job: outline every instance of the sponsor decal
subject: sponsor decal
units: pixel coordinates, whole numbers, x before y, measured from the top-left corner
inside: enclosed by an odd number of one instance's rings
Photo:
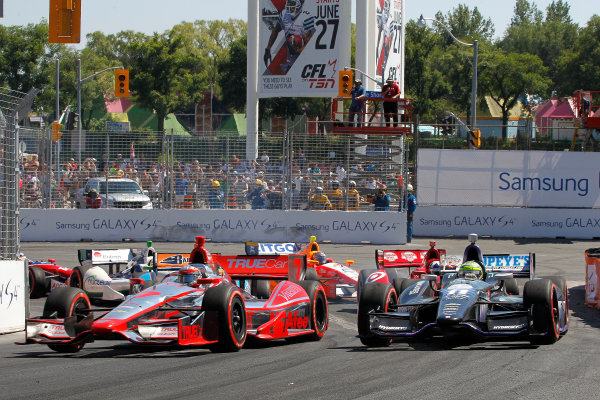
[[[403,252],[402,255],[403,258],[410,262],[411,262],[418,258],[418,255],[412,252]]]
[[[279,295],[283,297],[287,301],[288,301],[292,298],[298,293],[300,292],[300,287],[295,285],[289,285],[289,286],[279,292]]]
[[[254,258],[250,259],[240,258],[236,258],[234,259],[228,259],[228,267],[232,269],[286,269],[288,266],[287,261],[280,260],[276,259],[264,259]]]
[[[191,326],[183,326],[181,329],[181,333],[180,338],[184,340],[194,339],[198,339],[202,337],[202,328],[198,325],[193,325]]]
[[[419,293],[424,284],[426,284],[426,281],[423,281],[416,283],[415,287],[409,292],[409,295],[413,295]]]
[[[388,252],[384,251],[384,255],[383,256],[385,261],[392,262],[398,260],[398,257],[396,253],[394,252]]]
[[[180,254],[176,254],[178,255],[173,255],[166,258],[158,261],[159,264],[180,265],[188,264],[189,262],[189,255],[185,256],[184,256]]]
[[[394,326],[380,325],[379,324],[378,329],[382,330],[391,331],[404,331],[408,330],[408,327],[404,326]]]
[[[298,310],[294,311],[288,311],[284,319],[283,317],[283,322],[285,326],[284,330],[295,329],[308,329],[309,325],[309,317],[302,317],[298,316]]]
[[[85,278],[84,282],[88,285],[93,286],[103,286],[110,285],[111,281],[109,280],[105,280],[97,279],[95,275],[93,275],[86,278]]]
[[[369,275],[369,276],[366,281],[366,283],[370,282],[374,282],[378,281],[383,280],[387,277],[386,273],[381,271],[377,271]]]
[[[510,255],[506,256],[484,256],[484,262],[486,266],[493,267],[511,267],[509,266],[517,267],[521,267],[528,266],[530,262],[529,255]]]
[[[521,323],[523,324],[509,325],[498,325],[492,326],[492,330],[513,330],[522,329],[526,327],[526,323]]]

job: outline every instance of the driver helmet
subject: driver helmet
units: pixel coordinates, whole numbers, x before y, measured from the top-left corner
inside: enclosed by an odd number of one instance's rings
[[[194,284],[201,276],[201,271],[199,268],[192,265],[187,265],[179,269],[177,277],[177,282],[181,284],[188,285]]]
[[[467,261],[460,266],[458,272],[458,277],[468,279],[475,280],[479,280],[483,279],[484,272],[482,266],[478,262],[474,261]]]
[[[323,252],[319,251],[313,254],[312,258],[317,261],[319,265],[325,264],[327,261],[326,255]]]
[[[439,275],[441,270],[440,263],[437,261],[433,261],[429,264],[428,269],[428,273],[432,274]]]
[[[98,196],[98,191],[97,193],[96,189],[92,189],[88,192],[88,196],[91,198],[97,198]]]

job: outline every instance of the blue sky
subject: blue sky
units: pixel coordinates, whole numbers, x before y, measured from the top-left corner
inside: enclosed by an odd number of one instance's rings
[[[247,0],[83,0],[82,25],[82,37],[91,32],[99,30],[107,34],[127,30],[132,30],[147,33],[162,32],[182,21],[193,21],[203,19],[225,19],[233,18],[247,20]],[[465,4],[471,8],[477,7],[484,17],[493,19],[497,36],[501,36],[508,25],[513,14],[515,0],[465,0],[459,1],[437,0],[407,0],[406,7],[407,19],[418,19],[421,13],[426,17],[433,17],[438,10],[446,13],[460,4]],[[29,23],[36,23],[48,16],[49,0],[4,0],[4,18],[0,18],[0,25],[23,25]],[[590,6],[595,0],[567,0],[571,7],[571,16],[574,21],[582,26],[586,24],[595,10]],[[529,1],[538,4],[538,8],[544,11],[551,0]],[[355,20],[353,7],[353,21]]]

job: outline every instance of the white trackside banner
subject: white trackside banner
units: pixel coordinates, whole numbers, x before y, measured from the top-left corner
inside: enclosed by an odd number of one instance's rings
[[[337,88],[338,72],[350,64],[351,0],[260,0],[259,53],[259,69],[260,73],[258,85],[259,97],[337,97]]]
[[[0,261],[0,334],[20,331],[25,328],[26,306],[29,296],[25,281],[25,261],[6,261]]]
[[[530,151],[446,150],[420,149],[418,153],[418,178],[417,197],[420,205],[534,207],[576,208],[600,208],[600,153]]]
[[[202,235],[216,242],[283,242],[301,243],[308,242],[313,234],[321,241],[329,240],[333,243],[360,243],[366,241],[376,244],[406,244],[406,212],[289,211],[271,210],[158,210],[90,209],[21,209],[20,236],[22,241],[79,241],[86,238],[95,241],[119,241],[123,239],[165,241],[192,241],[195,236]]]

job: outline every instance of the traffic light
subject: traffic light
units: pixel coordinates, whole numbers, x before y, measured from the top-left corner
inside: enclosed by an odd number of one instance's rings
[[[454,131],[454,122],[452,116],[447,116],[441,120],[442,126],[441,125],[442,134],[447,135],[453,135]]]
[[[57,122],[53,122],[52,125],[52,139],[55,143],[56,142],[61,138],[63,133],[59,131],[61,130],[63,126],[64,125]]]
[[[342,70],[339,71],[338,90],[338,97],[351,97],[351,91],[353,83],[353,71]]]
[[[120,70],[115,70],[115,97],[129,97],[129,70],[118,69]]]
[[[70,131],[74,130],[75,125],[76,121],[78,124],[78,114],[74,112],[70,111],[66,117],[65,130]]]
[[[479,148],[480,148],[481,144],[481,131],[478,129],[473,129],[468,131],[468,144],[470,149]]]
[[[50,0],[49,17],[49,43],[80,43],[81,11],[81,6],[82,0]]]

